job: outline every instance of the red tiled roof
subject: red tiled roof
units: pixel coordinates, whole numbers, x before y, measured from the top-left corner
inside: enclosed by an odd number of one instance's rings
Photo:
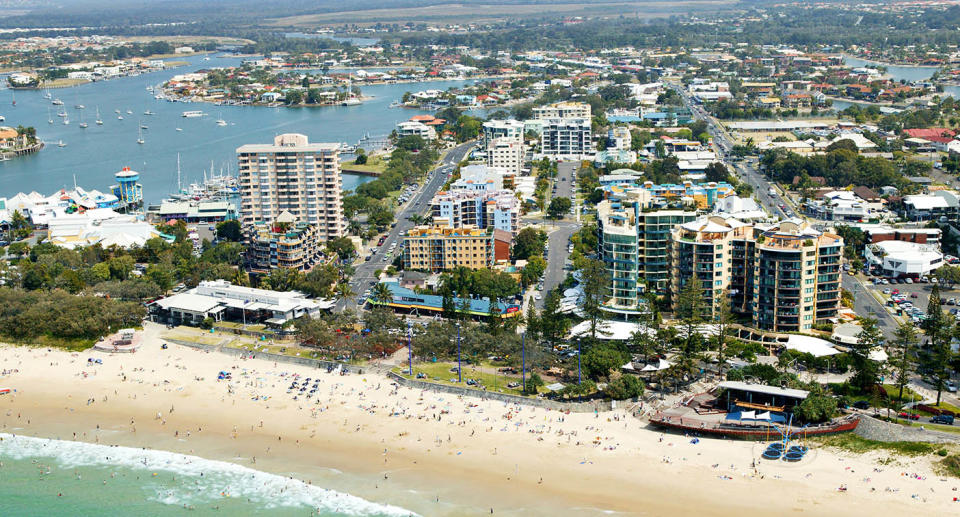
[[[904,129],[902,132],[910,137],[927,139],[933,141],[934,138],[946,136],[952,137],[956,135],[956,132],[947,128],[918,128],[914,129]]]

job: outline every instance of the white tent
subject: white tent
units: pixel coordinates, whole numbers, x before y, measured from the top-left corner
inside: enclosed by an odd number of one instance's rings
[[[659,371],[667,369],[673,364],[663,359],[659,359],[659,363],[655,366],[651,364],[647,364],[641,371],[644,372]]]
[[[746,411],[741,413],[740,418],[742,420],[752,420],[756,419],[756,416],[755,411],[751,410],[752,411]]]
[[[804,353],[809,353],[816,357],[822,357],[841,353],[834,348],[830,342],[816,337],[794,334],[789,336],[785,346],[787,349],[794,350]]]
[[[758,420],[764,420],[768,421],[771,419],[771,415],[769,411],[767,411],[756,415],[755,419]]]

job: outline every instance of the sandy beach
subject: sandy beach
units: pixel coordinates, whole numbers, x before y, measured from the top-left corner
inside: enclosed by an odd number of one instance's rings
[[[928,458],[892,458],[886,453],[858,456],[816,446],[799,465],[757,460],[764,446],[753,442],[699,439],[658,432],[623,409],[597,414],[572,414],[397,387],[381,375],[351,373],[347,375],[257,359],[243,359],[173,345],[161,350],[163,327],[147,324],[144,346],[135,354],[76,353],[11,346],[0,346],[0,387],[18,390],[0,398],[0,432],[166,450],[237,463],[251,468],[294,477],[377,502],[399,506],[422,515],[645,515],[730,515],[740,511],[759,510],[776,514],[832,515],[957,514],[960,480],[936,476]],[[287,390],[293,380],[318,384],[313,397]],[[232,380],[216,380],[220,370],[232,372]],[[88,358],[102,359],[102,365],[88,363]]]

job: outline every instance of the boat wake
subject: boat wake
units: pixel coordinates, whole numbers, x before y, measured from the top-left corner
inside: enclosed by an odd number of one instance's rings
[[[394,506],[375,503],[355,496],[311,485],[299,480],[259,471],[235,464],[165,451],[142,449],[22,436],[0,433],[0,456],[20,460],[39,458],[50,458],[64,468],[90,467],[125,468],[147,472],[144,488],[153,493],[148,499],[155,502],[171,505],[194,505],[219,501],[225,498],[238,498],[247,499],[267,509],[282,507],[304,507],[340,515],[361,516],[413,516],[413,512]],[[184,477],[184,484],[150,483],[150,478],[159,477],[161,473]]]

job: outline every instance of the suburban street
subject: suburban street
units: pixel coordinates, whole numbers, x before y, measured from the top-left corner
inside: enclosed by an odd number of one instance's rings
[[[402,210],[395,214],[396,226],[389,230],[383,243],[374,254],[370,261],[363,262],[357,266],[350,282],[350,289],[354,294],[338,301],[335,310],[342,311],[348,307],[355,306],[357,296],[376,283],[377,278],[375,274],[376,270],[386,268],[390,263],[387,257],[387,250],[392,243],[401,241],[401,236],[414,226],[408,217],[425,211],[436,192],[445,184],[449,175],[466,155],[469,149],[475,146],[475,142],[469,142],[451,149],[442,160],[440,166],[429,173],[425,183],[414,197],[407,204]]]
[[[548,234],[548,251],[546,256],[547,268],[544,275],[543,290],[540,294],[541,298],[535,301],[535,306],[539,309],[543,308],[546,293],[560,285],[565,277],[564,264],[569,256],[568,245],[570,237],[577,232],[580,226],[578,223],[564,220],[534,219],[524,219],[525,224],[541,224]],[[557,191],[550,197],[568,197],[576,205],[576,200],[574,190],[574,176],[578,166],[577,162],[559,162],[558,167],[558,173],[554,183]]]
[[[779,192],[774,188],[774,194],[770,196],[771,185],[757,169],[757,159],[749,158],[743,161],[733,163],[733,169],[742,181],[752,186],[754,190],[754,195],[763,208],[776,215],[786,218],[794,217],[796,215],[787,203],[781,197]],[[725,131],[716,120],[698,105],[691,100],[686,91],[681,88],[677,88],[686,105],[696,119],[706,121],[708,132],[713,138],[718,157],[723,160],[733,148],[733,144]],[[780,205],[784,205],[787,209],[781,209]]]

